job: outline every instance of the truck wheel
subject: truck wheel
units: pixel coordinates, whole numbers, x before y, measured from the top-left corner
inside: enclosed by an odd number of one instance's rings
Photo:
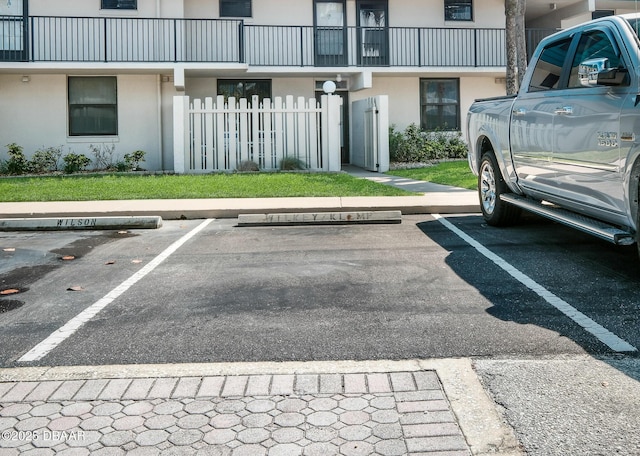
[[[487,151],[482,157],[479,170],[478,179],[478,190],[481,210],[484,218],[489,225],[494,226],[505,226],[514,223],[520,215],[520,208],[511,205],[501,200],[499,195],[510,192],[501,174],[495,157],[493,153]]]

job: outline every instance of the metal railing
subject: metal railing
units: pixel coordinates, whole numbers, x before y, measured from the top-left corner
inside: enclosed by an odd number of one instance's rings
[[[62,17],[30,17],[28,22],[29,38],[29,55],[27,60],[33,61],[66,62],[237,62],[242,61],[240,42],[242,21],[235,20],[178,19],[99,18]]]
[[[172,19],[32,16],[27,18],[12,16],[0,16],[0,60],[17,60],[37,62],[171,62],[244,63],[255,66],[338,67],[500,67],[506,64],[504,29],[481,28],[358,27],[328,28],[309,26],[278,26],[245,24],[242,20],[208,19]]]

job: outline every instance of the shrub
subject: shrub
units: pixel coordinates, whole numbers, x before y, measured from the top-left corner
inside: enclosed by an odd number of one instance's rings
[[[253,161],[249,160],[244,160],[237,165],[236,170],[236,171],[241,172],[256,172],[260,170],[258,164]]]
[[[95,167],[97,169],[110,170],[115,168],[114,159],[115,148],[115,144],[106,145],[108,144],[95,145],[91,144],[89,147],[90,152],[93,154]]]
[[[397,131],[394,126],[390,127],[389,134],[390,162],[426,162],[441,159],[448,159],[465,158],[467,155],[467,146],[461,138],[461,132],[432,131],[428,132],[420,129],[416,124],[411,124],[406,128],[404,132]]]
[[[92,162],[89,158],[83,154],[69,153],[62,158],[65,164],[64,168],[64,172],[68,174],[79,172],[88,166]]]
[[[128,166],[124,161],[117,161],[114,166],[117,172],[127,172],[131,170]]]
[[[287,156],[280,160],[280,170],[302,170],[306,168],[305,163],[301,160],[297,158],[289,156]]]
[[[145,160],[144,158],[147,153],[141,150],[137,150],[129,154],[124,154],[124,162],[128,170],[137,170],[139,167],[139,163]]]
[[[42,148],[36,151],[29,163],[30,171],[34,173],[45,173],[58,170],[59,161],[62,155],[62,146],[54,147]]]
[[[3,165],[6,174],[13,174],[18,175],[27,173],[29,170],[29,163],[24,154],[23,148],[15,143],[11,143],[6,146],[8,150],[8,154],[9,158]]]

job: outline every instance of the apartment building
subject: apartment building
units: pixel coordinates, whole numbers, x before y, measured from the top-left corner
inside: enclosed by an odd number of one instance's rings
[[[389,122],[402,129],[413,122],[429,129],[460,130],[467,108],[477,98],[505,94],[505,20],[502,0],[0,0],[0,137],[4,144],[16,142],[29,153],[43,147],[62,145],[65,150],[88,154],[89,145],[115,145],[117,155],[137,150],[147,151],[145,167],[152,170],[171,170],[173,166],[174,95],[202,98],[215,96],[272,98],[289,96],[310,98],[321,96],[324,81],[336,81],[336,94],[343,98],[342,162],[350,162],[350,105],[355,101],[378,95],[389,96]],[[597,11],[609,11],[629,2],[563,1],[554,3],[527,1],[532,25],[548,31]]]

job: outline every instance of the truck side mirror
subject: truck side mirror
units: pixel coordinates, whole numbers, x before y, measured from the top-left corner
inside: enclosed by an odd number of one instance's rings
[[[610,68],[610,63],[608,58],[603,57],[586,60],[580,63],[578,70],[578,75],[581,87],[593,87],[597,85],[602,86],[617,86],[628,85],[629,81],[628,78],[629,72],[625,67]]]
[[[596,58],[587,60],[581,62],[578,68],[578,76],[581,87],[592,87],[598,84],[598,80],[599,74],[607,69],[608,65],[608,58]]]
[[[622,68],[611,68],[605,69],[599,72],[597,76],[597,84],[605,86],[624,86],[629,84],[629,73],[628,69],[620,67]]]

